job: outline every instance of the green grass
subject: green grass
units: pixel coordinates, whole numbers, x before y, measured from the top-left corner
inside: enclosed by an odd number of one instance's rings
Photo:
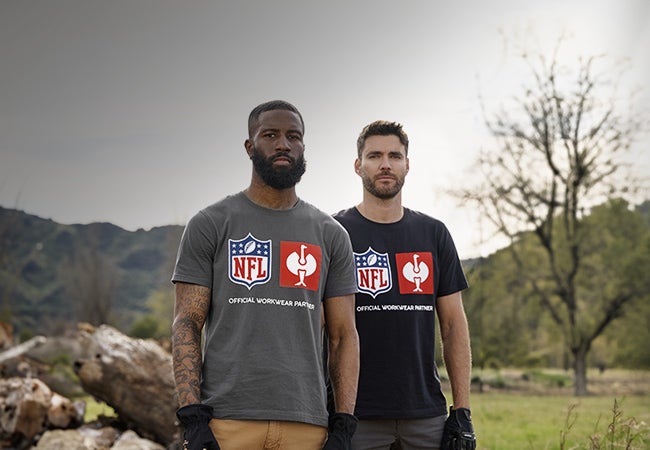
[[[532,396],[498,393],[487,393],[472,395],[472,411],[473,421],[477,435],[478,450],[557,450],[606,448],[613,449],[627,447],[608,446],[592,447],[590,438],[596,434],[600,437],[608,433],[608,425],[612,422],[615,397],[606,396],[590,397],[544,396]],[[650,396],[634,396],[626,398],[618,398],[619,408],[622,413],[619,422],[624,423],[631,418],[635,418],[637,422],[642,422],[640,429],[646,439],[650,438]],[[650,448],[650,441],[642,444],[638,441],[629,448],[644,449]],[[563,432],[567,433],[565,444],[561,446]],[[569,410],[572,424],[567,425]]]
[[[86,401],[86,409],[84,417],[84,422],[87,423],[95,420],[101,415],[110,417],[116,415],[113,409],[105,403],[100,401],[95,400],[93,397],[89,396],[82,399],[82,400]]]

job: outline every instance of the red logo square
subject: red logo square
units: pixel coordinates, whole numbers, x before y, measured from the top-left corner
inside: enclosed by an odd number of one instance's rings
[[[319,285],[322,254],[321,248],[316,245],[299,242],[280,241],[280,287],[302,288],[314,291],[318,290]]]
[[[400,294],[433,294],[434,290],[434,282],[433,277],[434,275],[433,260],[431,252],[413,252],[411,253],[399,253],[395,254],[399,284]]]

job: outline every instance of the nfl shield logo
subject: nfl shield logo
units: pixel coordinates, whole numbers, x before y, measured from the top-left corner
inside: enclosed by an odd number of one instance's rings
[[[378,253],[369,247],[367,251],[363,253],[354,253],[356,269],[356,278],[359,291],[370,295],[374,298],[380,294],[389,291],[392,286],[392,282],[389,262],[387,253]]]
[[[246,237],[240,240],[228,239],[229,249],[229,279],[235,283],[247,286],[249,291],[253,285],[266,283],[270,279],[271,273],[271,240],[263,241],[257,239],[249,233]]]

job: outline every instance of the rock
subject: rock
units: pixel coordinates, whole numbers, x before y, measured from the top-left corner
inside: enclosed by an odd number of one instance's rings
[[[120,431],[115,428],[108,426],[95,427],[94,424],[88,424],[78,429],[79,433],[84,436],[92,439],[97,446],[98,449],[108,449],[112,447],[120,435]]]
[[[75,402],[74,404],[67,398],[53,392],[52,395],[47,413],[47,420],[49,425],[56,428],[67,428],[80,426],[83,421],[85,410],[85,402]]]
[[[122,434],[112,447],[112,450],[166,450],[163,446],[154,442],[139,437],[135,432],[128,430]]]
[[[93,439],[80,433],[79,430],[52,430],[45,432],[36,445],[32,447],[32,450],[106,450],[110,447],[101,447],[97,445]]]
[[[83,420],[83,407],[81,410],[68,399],[52,391],[40,379],[20,378],[0,379],[0,409],[3,413],[0,417],[0,439],[4,442],[12,442],[14,446],[19,442],[29,441],[49,427],[65,428],[81,424]]]
[[[46,429],[48,411],[52,395],[50,389],[38,379],[9,378],[0,380],[0,407],[3,413],[0,417],[0,437],[16,442],[24,438],[29,440]]]
[[[35,348],[39,347],[43,345],[47,342],[47,338],[43,336],[36,336],[25,342],[10,348],[0,353],[0,364],[4,363],[10,360],[15,359]]]
[[[11,323],[4,322],[0,322],[0,350],[7,349],[13,346],[13,327]]]
[[[74,360],[86,355],[75,337],[50,337],[38,336],[0,353],[0,377],[7,378],[11,377],[38,378],[46,384],[53,390],[67,397],[76,397],[84,394],[72,371],[72,364]]]
[[[166,445],[178,441],[180,434],[175,415],[177,404],[171,358],[171,354],[165,351],[156,342],[140,339],[134,339],[105,324],[94,329],[80,331],[79,339],[92,357],[75,361],[75,370],[85,391],[110,405],[128,427],[144,437]]]

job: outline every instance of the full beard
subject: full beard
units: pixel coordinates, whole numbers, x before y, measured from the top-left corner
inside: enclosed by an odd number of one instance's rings
[[[297,160],[284,153],[278,153],[266,159],[256,148],[253,148],[251,159],[256,172],[266,184],[275,189],[281,190],[293,187],[299,182],[306,169],[306,162],[302,154]],[[288,166],[284,167],[274,167],[273,162],[277,157],[283,157],[291,159],[292,163]]]

